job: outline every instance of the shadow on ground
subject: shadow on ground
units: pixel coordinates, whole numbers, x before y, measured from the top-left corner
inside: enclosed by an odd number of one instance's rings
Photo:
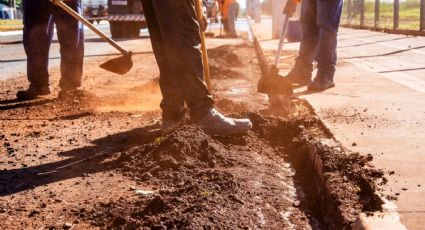
[[[44,105],[50,103],[56,102],[58,100],[55,98],[53,99],[42,99],[27,101],[25,101],[17,99],[12,99],[4,100],[0,101],[0,111],[12,110],[15,109],[22,108],[26,108]]]
[[[152,142],[161,133],[156,124],[104,137],[96,140],[92,142],[93,146],[88,146],[64,152],[59,153],[59,156],[70,157],[64,160],[39,165],[30,167],[25,167],[17,169],[7,170],[0,171],[0,196],[5,196],[32,189],[41,186],[72,178],[81,177],[87,174],[102,172],[112,170],[120,166],[121,162],[120,157],[114,157],[114,154],[126,151],[133,147]]]

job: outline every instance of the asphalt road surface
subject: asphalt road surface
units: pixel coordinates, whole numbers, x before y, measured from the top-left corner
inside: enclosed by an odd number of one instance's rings
[[[18,31],[18,32],[8,34],[0,36],[0,80],[3,80],[27,74],[26,73],[26,57],[22,42],[22,33]],[[102,40],[95,34],[86,28],[85,31],[85,58],[99,57],[104,56],[106,60],[108,57],[119,52]],[[147,38],[148,34],[147,30],[141,30],[141,37],[134,39],[124,40],[120,40],[117,42],[124,47],[133,51],[133,53],[142,52],[151,52],[150,44]],[[59,44],[55,36],[50,52],[50,59],[49,63],[50,67],[59,65],[60,61]],[[110,36],[109,28],[109,24],[103,23],[99,25],[96,25],[101,31]]]

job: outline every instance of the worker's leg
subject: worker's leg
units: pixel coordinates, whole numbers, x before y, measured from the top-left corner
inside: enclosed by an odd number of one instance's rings
[[[239,4],[237,3],[231,3],[228,10],[228,22],[227,20],[229,31],[229,36],[232,37],[236,37],[237,35],[235,26],[235,22],[237,19],[237,13],[239,9]]]
[[[81,23],[70,15],[60,8],[52,4],[51,9],[54,21],[56,25],[58,38],[60,44],[61,62],[61,73],[60,88],[65,91],[71,91],[76,89],[81,86],[81,82],[83,70],[84,44],[84,36],[83,27]],[[82,6],[80,0],[74,1],[65,1],[66,4],[75,11],[81,13]]]
[[[296,59],[296,63],[295,65],[288,75],[289,80],[293,83],[302,86],[307,85],[311,82],[313,67],[313,62],[315,58],[319,41],[319,29],[316,22],[317,14],[317,7],[316,0],[306,0],[302,2],[301,16],[300,20],[302,29],[302,37],[300,45],[299,55]]]
[[[299,57],[297,59],[297,63],[304,65],[304,66],[312,69],[312,64],[316,56],[319,39],[319,29],[316,22],[317,14],[317,0],[306,0],[302,2],[301,16],[300,20],[302,28],[302,37],[300,45]]]
[[[49,86],[48,59],[49,51],[53,33],[53,24],[49,10],[49,2],[46,0],[35,1],[31,0],[24,0],[23,5],[24,16],[23,43],[27,58],[27,76],[31,86],[29,87],[41,88]]]
[[[223,18],[222,17],[221,22],[223,26],[224,33],[227,35],[229,34],[229,27],[228,18]]]
[[[320,29],[320,39],[317,57],[318,67],[319,72],[332,80],[334,75],[337,58],[336,50],[337,46],[337,36],[343,4],[343,0],[318,0],[318,7],[317,24]]]
[[[173,73],[172,81],[182,90],[185,101],[190,110],[192,118],[196,120],[204,117],[213,106],[213,100],[203,80],[203,73],[202,54],[200,49],[201,45],[199,26],[195,9],[195,0],[182,0],[178,1],[172,0],[151,0],[162,38],[163,43],[167,56],[167,61]]]
[[[313,82],[307,86],[309,90],[318,91],[322,91],[335,86],[334,82],[334,78],[337,56],[336,52],[337,42],[337,36],[343,2],[342,0],[318,0],[318,10],[317,23],[320,29],[320,40],[316,59],[318,63],[318,72]]]
[[[177,121],[183,118],[185,113],[184,104],[184,99],[182,91],[176,81],[177,76],[171,67],[172,63],[168,63],[167,54],[164,43],[151,0],[142,0],[142,4],[147,22],[151,41],[155,57],[159,67],[160,75],[160,80],[159,80],[162,96],[161,106],[163,115],[163,123]],[[167,124],[163,125],[167,127]]]

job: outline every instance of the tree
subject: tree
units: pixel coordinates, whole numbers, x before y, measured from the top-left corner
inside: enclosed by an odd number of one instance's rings
[[[22,0],[0,0],[0,4],[2,4],[12,7],[21,8],[22,4]]]

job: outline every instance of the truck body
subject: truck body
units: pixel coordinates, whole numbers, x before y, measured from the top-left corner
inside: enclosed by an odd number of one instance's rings
[[[140,33],[140,29],[147,27],[146,21],[143,13],[143,9],[140,0],[108,0],[108,16],[107,18],[110,24],[110,28],[111,32],[113,38],[125,38],[138,37]]]
[[[82,1],[83,7],[83,15],[88,21],[92,23],[95,21],[99,22],[98,23],[102,20],[106,20],[108,14],[107,9],[107,4],[108,4],[107,0],[84,0]]]

